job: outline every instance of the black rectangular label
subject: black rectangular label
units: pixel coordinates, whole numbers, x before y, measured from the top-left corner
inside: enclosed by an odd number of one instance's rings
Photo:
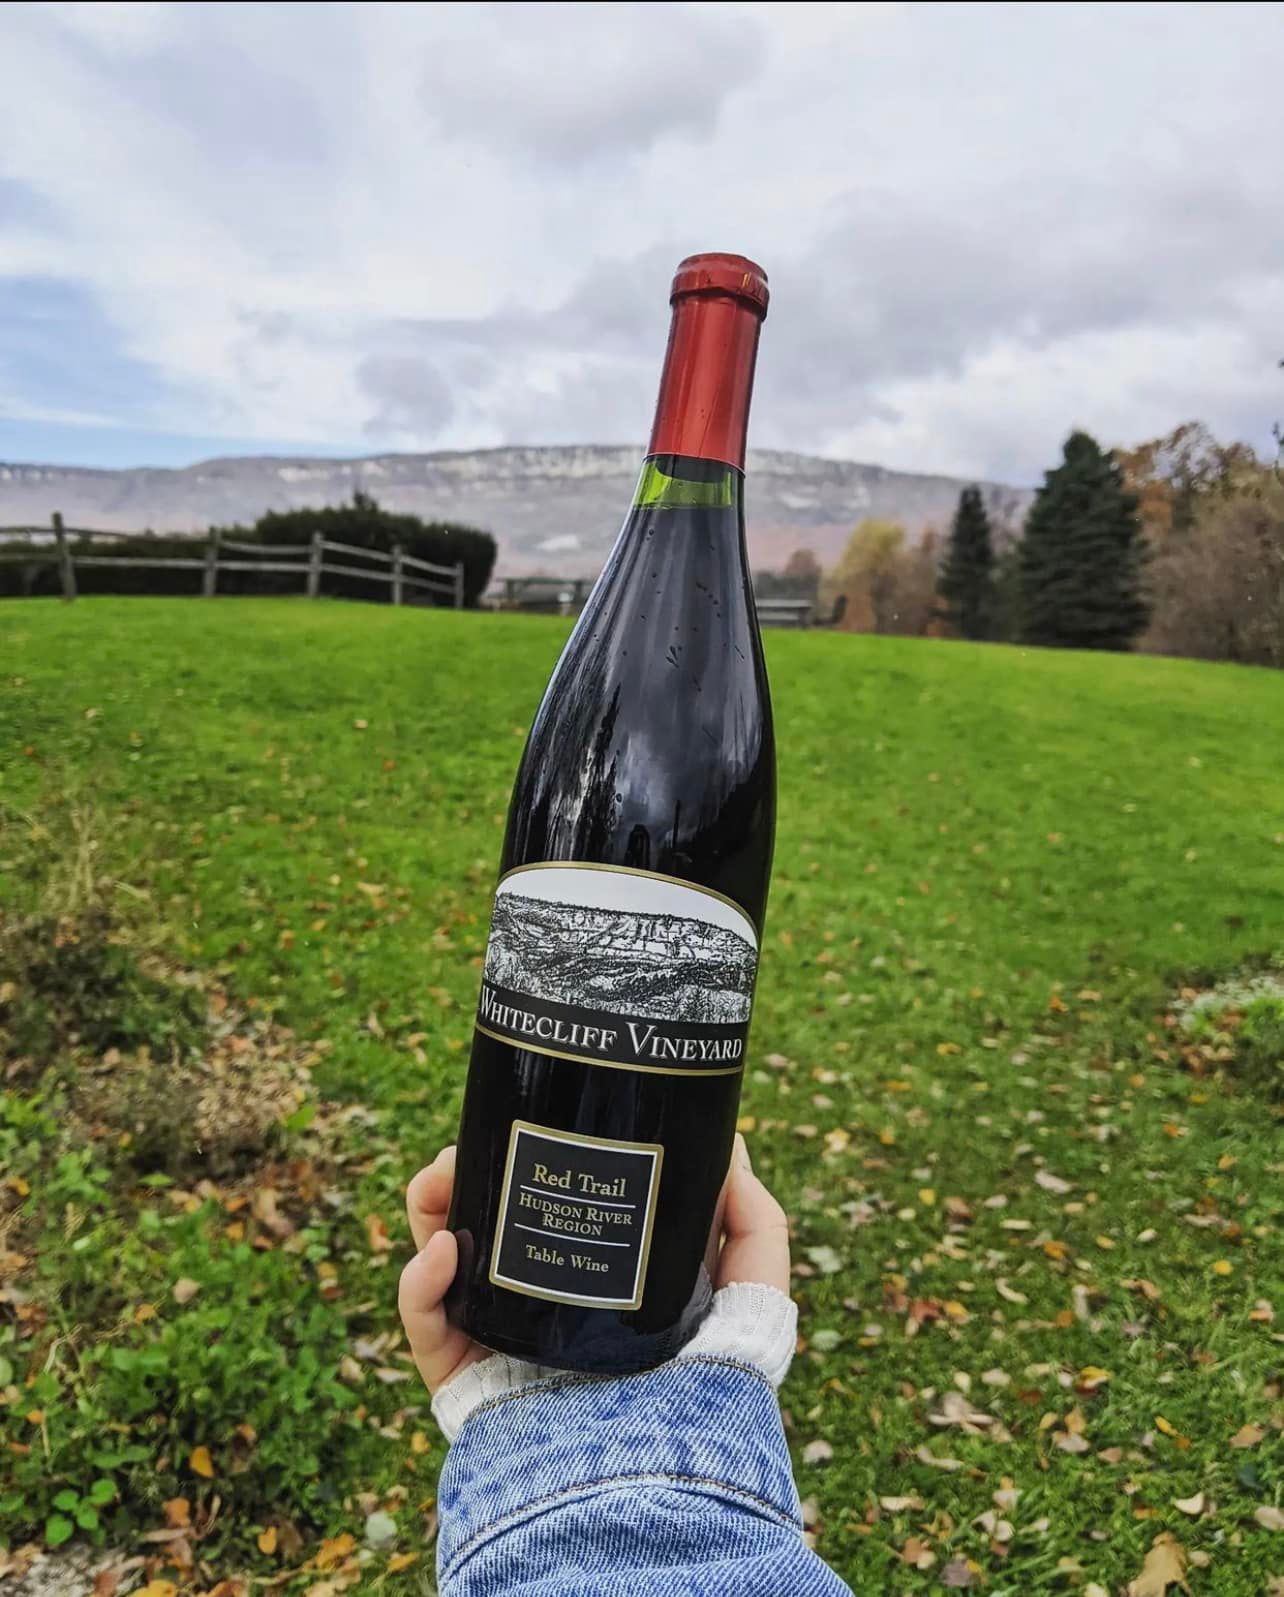
[[[520,1121],[513,1122],[490,1273],[491,1282],[536,1297],[591,1306],[636,1309],[642,1301],[663,1152],[661,1145],[614,1141],[566,1133]]]

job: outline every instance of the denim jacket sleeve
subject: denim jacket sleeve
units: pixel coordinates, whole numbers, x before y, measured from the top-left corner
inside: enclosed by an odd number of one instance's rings
[[[749,1597],[850,1597],[849,1589],[806,1545],[778,1404],[770,1382],[758,1371],[728,1359],[682,1358],[645,1373],[609,1379],[557,1378],[511,1392],[473,1411],[449,1452],[440,1483],[438,1569],[441,1597]]]

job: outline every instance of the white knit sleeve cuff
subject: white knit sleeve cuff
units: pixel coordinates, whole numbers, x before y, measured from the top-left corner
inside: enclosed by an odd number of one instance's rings
[[[677,1358],[701,1357],[724,1358],[755,1367],[778,1389],[788,1371],[796,1345],[797,1307],[787,1295],[762,1284],[740,1282],[723,1287],[714,1294],[709,1312],[694,1336],[680,1351]],[[538,1382],[553,1380],[573,1382],[581,1376],[496,1353],[470,1364],[439,1388],[432,1400],[432,1413],[448,1441],[453,1441],[471,1413],[482,1404]]]
[[[710,1312],[690,1342],[680,1351],[678,1358],[703,1356],[727,1358],[753,1366],[762,1372],[776,1389],[784,1381],[794,1355],[797,1333],[797,1306],[785,1293],[758,1283],[736,1282],[720,1288],[714,1295]]]
[[[482,1404],[523,1387],[552,1378],[573,1379],[565,1372],[525,1361],[500,1353],[494,1353],[467,1366],[440,1387],[432,1399],[432,1412],[447,1440],[453,1442],[469,1415]]]

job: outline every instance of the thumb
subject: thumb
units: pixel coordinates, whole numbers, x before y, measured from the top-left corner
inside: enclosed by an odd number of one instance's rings
[[[725,1194],[724,1240],[717,1271],[718,1287],[738,1281],[766,1284],[787,1294],[789,1289],[790,1257],[788,1221],[780,1204],[754,1173],[744,1139],[738,1134]]]
[[[458,1370],[483,1355],[467,1335],[450,1324],[442,1301],[456,1271],[458,1255],[456,1238],[448,1229],[436,1232],[404,1268],[399,1282],[398,1307],[416,1365],[430,1392],[434,1392]]]

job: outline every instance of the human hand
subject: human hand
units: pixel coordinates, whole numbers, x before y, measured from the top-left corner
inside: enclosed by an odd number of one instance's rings
[[[431,1393],[490,1352],[447,1321],[443,1300],[458,1265],[457,1239],[446,1227],[455,1170],[456,1147],[450,1145],[412,1179],[407,1190],[407,1211],[417,1253],[401,1273],[398,1307],[417,1367]],[[790,1262],[788,1225],[781,1206],[754,1173],[744,1138],[737,1134],[723,1199],[723,1239],[715,1274],[716,1288],[739,1282],[761,1283],[788,1294]]]

